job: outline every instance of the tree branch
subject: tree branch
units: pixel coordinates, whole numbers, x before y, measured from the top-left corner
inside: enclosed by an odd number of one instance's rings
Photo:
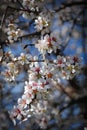
[[[69,3],[65,3],[60,7],[54,10],[57,12],[58,12],[68,7],[78,6],[82,5],[87,6],[87,1],[74,1],[76,2]]]

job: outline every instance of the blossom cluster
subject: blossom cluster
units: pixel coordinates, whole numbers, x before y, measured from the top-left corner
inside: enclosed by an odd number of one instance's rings
[[[46,53],[50,53],[55,52],[56,54],[57,49],[61,49],[61,42],[60,44],[57,37],[59,37],[53,33],[49,34],[51,35],[46,34],[46,35],[41,37],[41,40],[38,40],[38,43],[35,44],[35,47],[38,48],[39,52],[41,52],[41,54],[45,55]]]
[[[18,74],[18,72],[17,65],[12,62],[9,63],[5,65],[5,64],[3,65],[7,66],[7,70],[6,68],[4,72],[2,72],[2,74],[5,78],[6,81],[10,81],[10,82],[15,80],[15,78]]]
[[[18,105],[16,106],[14,106],[14,108],[10,115],[11,115],[11,117],[14,122],[15,123],[16,123],[15,120],[16,119],[20,121],[27,119],[27,118],[31,117],[32,114],[37,113],[38,113],[38,110],[40,114],[42,110],[43,112],[45,108],[40,109],[40,107],[36,109],[33,108],[35,107],[31,104],[35,103],[36,100],[38,100],[42,99],[42,96],[44,92],[45,94],[50,87],[51,86],[49,82],[45,79],[43,79],[45,78],[38,75],[40,75],[39,72],[39,68],[35,67],[35,75],[31,70],[29,77],[29,81],[25,81],[24,92],[21,98],[18,99]],[[33,77],[37,76],[36,77],[36,78]]]
[[[67,56],[68,57],[61,56],[57,56],[57,58],[58,59],[54,60],[55,65],[56,65],[59,77],[61,77],[68,80],[73,78],[74,76],[80,72],[81,66],[80,64],[81,60],[82,59],[80,59],[76,56],[71,57]]]
[[[34,0],[23,0],[23,2],[22,3],[24,8],[28,10],[28,13],[27,11],[23,12],[23,17],[27,18],[32,17],[32,18],[35,17],[35,14],[39,13],[40,7],[42,3],[43,5],[44,0],[36,0],[38,1]]]
[[[21,30],[18,28],[17,27],[15,24],[11,23],[9,23],[8,26],[5,31],[6,31],[7,35],[8,35],[8,39],[10,43],[15,43],[13,42],[18,40],[18,37],[22,36],[21,35]]]
[[[28,66],[28,72],[29,78],[30,80],[34,80],[39,83],[43,81],[43,83],[46,83],[45,78],[48,79],[46,80],[52,79],[56,81],[62,77],[64,79],[68,79],[66,80],[72,79],[75,75],[79,73],[80,69],[81,69],[80,66],[81,59],[76,56],[71,56],[73,57],[67,56],[62,56],[58,55],[57,58],[52,61],[46,60],[47,61],[43,60],[40,64],[39,61],[38,57],[34,56],[34,58],[32,55],[28,54],[21,53],[20,56],[16,57],[10,52],[8,52],[4,55],[6,55],[6,61],[7,59],[6,63],[4,60],[3,65],[4,67],[5,65],[5,69],[6,68],[4,72],[2,72],[2,73],[7,81],[12,81],[13,78],[13,82],[14,81],[16,77],[20,72],[18,67],[20,66],[18,65],[22,65],[23,66],[27,64]],[[40,47],[39,45],[38,48]]]
[[[6,62],[8,62],[7,65],[4,61],[3,64],[3,65],[7,67],[5,72],[4,70],[3,74],[4,76],[7,81],[14,81],[16,77],[20,72],[19,68],[19,64],[21,64],[23,67],[26,63],[28,66],[28,72],[27,70],[28,75],[28,79],[29,80],[25,81],[24,90],[22,97],[18,99],[17,106],[14,106],[13,110],[10,112],[10,116],[14,123],[15,125],[17,120],[20,122],[24,121],[31,117],[31,116],[35,116],[37,124],[38,123],[40,123],[40,127],[46,128],[47,123],[50,119],[50,114],[48,114],[46,117],[46,113],[49,113],[48,107],[50,105],[46,105],[46,102],[45,102],[42,101],[47,98],[48,94],[49,93],[53,90],[52,89],[54,86],[53,82],[55,82],[55,86],[56,85],[60,83],[60,79],[67,79],[67,80],[71,79],[77,74],[80,72],[80,64],[81,60],[76,56],[71,56],[73,57],[67,56],[62,56],[58,55],[53,61],[46,60],[41,62],[40,63],[38,57],[34,56],[34,58],[32,55],[28,54],[21,53],[20,56],[16,57],[10,52],[8,52],[4,55],[7,57]],[[45,106],[43,108],[41,104],[43,104],[44,106],[44,102]]]
[[[4,72],[3,70],[1,74],[4,76],[5,80],[11,82],[11,81],[15,81],[16,79],[16,78],[20,72],[20,68],[19,70],[20,67],[18,66],[22,66],[23,68],[23,65],[31,63],[32,65],[32,63],[28,61],[32,60],[35,59],[35,58],[28,54],[24,55],[26,54],[22,53],[21,52],[20,56],[16,57],[13,55],[11,51],[7,52],[6,51],[4,58],[5,60],[6,61],[2,62],[2,64],[4,68]]]
[[[28,81],[25,81],[24,92],[21,98],[18,99],[18,105],[16,106],[13,107],[15,108],[11,111],[10,115],[15,124],[16,123],[15,121],[16,119],[20,121],[26,120],[27,119],[33,115],[41,114],[42,112],[46,110],[46,108],[44,108],[40,110],[40,107],[37,106],[37,109],[35,109],[35,103],[36,102],[38,101],[39,103],[43,98],[45,93],[45,96],[48,95],[48,92],[51,91],[51,90],[53,86],[52,81],[56,82],[56,86],[59,82],[61,77],[68,80],[73,78],[76,74],[77,73],[79,73],[80,69],[80,59],[76,56],[72,57],[58,56],[57,57],[52,63],[46,62],[40,62],[42,63],[37,62],[37,61],[30,64],[29,62],[28,66],[29,64],[28,75]],[[22,59],[19,57],[17,58],[20,60]],[[22,58],[23,54],[21,54],[21,56]],[[33,58],[36,59],[37,59],[37,57]],[[47,122],[42,121],[44,122],[42,124]],[[23,63],[22,64],[23,66]],[[43,117],[44,119],[44,116]]]

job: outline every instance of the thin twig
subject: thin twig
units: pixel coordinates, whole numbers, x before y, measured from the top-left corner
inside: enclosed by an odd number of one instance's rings
[[[72,95],[67,92],[61,84],[58,84],[58,85],[63,93],[65,93],[69,98],[73,100],[73,99]]]
[[[19,37],[19,39],[28,37],[32,36],[39,35],[42,33],[40,32],[36,32],[38,31],[28,34],[24,35]]]
[[[7,15],[8,7],[7,7],[4,14],[3,15],[1,22],[1,28],[2,28],[6,15]]]
[[[18,4],[24,9],[26,9],[24,7],[19,0],[17,0]]]

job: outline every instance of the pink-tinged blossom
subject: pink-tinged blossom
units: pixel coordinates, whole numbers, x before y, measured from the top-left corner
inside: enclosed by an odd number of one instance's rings
[[[61,68],[65,67],[66,59],[64,56],[59,56],[61,55],[57,56],[57,59],[53,61],[55,62],[53,63],[57,63],[56,64],[59,69],[63,69]]]
[[[5,80],[10,82],[15,80],[15,75],[9,70],[4,70],[6,71],[2,72],[3,77],[4,75]]]
[[[16,119],[21,120],[25,119],[24,118],[24,114],[25,115],[21,108],[18,106],[19,107],[14,106],[13,111],[10,112],[10,116],[13,121],[14,125],[16,125]]]
[[[38,49],[41,53],[45,55],[46,53],[50,53],[55,52],[56,54],[57,49],[60,49],[61,48],[59,43],[58,42],[56,37],[51,34],[52,35],[47,35],[49,34],[46,35],[43,37],[40,38],[42,39],[37,41],[39,42],[35,44],[35,47],[38,48]]]

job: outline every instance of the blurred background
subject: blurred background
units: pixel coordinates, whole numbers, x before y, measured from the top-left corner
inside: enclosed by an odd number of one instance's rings
[[[86,127],[87,129],[87,30],[86,32],[87,26],[87,2],[84,0],[47,0],[43,3],[45,7],[51,10],[54,9],[56,10],[53,16],[52,25],[50,29],[51,30],[57,30],[60,35],[60,40],[62,41],[63,47],[63,55],[69,56],[73,56],[76,55],[81,58],[82,58],[81,63],[81,70],[80,74],[77,75],[71,80],[66,81],[61,79],[62,87],[58,86],[54,88],[52,93],[48,96],[49,106],[50,106],[49,111],[51,118],[47,124],[47,128],[43,128],[46,130],[85,130]],[[24,19],[20,12],[19,14],[17,10],[15,10],[10,8],[7,11],[7,7],[20,8],[20,3],[22,3],[22,0],[16,1],[18,0],[0,0],[0,23],[2,23],[3,16],[5,15],[5,17],[3,23],[3,27],[0,27],[0,58],[2,58],[3,54],[11,50],[12,52],[15,56],[19,56],[21,52],[33,54],[31,55],[38,55],[38,51],[32,46],[30,46],[24,49],[25,45],[29,44],[33,42],[33,40],[37,39],[37,36],[26,37],[22,38],[22,41],[18,41],[15,43],[10,45],[6,42],[7,38],[7,37],[4,31],[3,31],[8,22],[9,19],[12,18],[11,19],[15,18],[15,22],[16,20],[18,25],[23,31],[23,33],[28,34],[34,32],[34,23],[31,23],[31,25],[29,25],[30,19]],[[0,130],[20,130],[18,129],[25,130],[41,130],[38,123],[32,118],[28,118],[30,119],[21,123],[16,126],[14,126],[14,125],[11,119],[10,119],[8,111],[12,110],[13,106],[17,104],[17,99],[22,95],[24,88],[23,89],[24,84],[22,80],[26,79],[26,69],[27,71],[26,65],[21,72],[17,79],[17,82],[13,83],[9,83],[4,80],[1,74],[0,77]],[[1,60],[0,61],[0,75],[3,69],[3,68]],[[48,57],[49,59],[49,54]]]

